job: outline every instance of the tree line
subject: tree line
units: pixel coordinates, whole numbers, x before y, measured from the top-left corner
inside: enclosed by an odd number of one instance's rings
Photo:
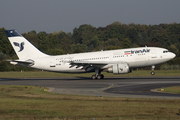
[[[97,28],[87,24],[80,25],[78,28],[74,28],[72,33],[66,33],[62,31],[57,32],[49,33],[42,31],[38,33],[34,30],[27,33],[21,33],[27,39],[35,46],[44,53],[53,55],[57,55],[86,52],[105,50],[109,50],[126,48],[137,47],[142,47],[146,46],[151,47],[161,47],[166,48],[170,51],[174,52],[176,54],[176,58],[167,63],[170,65],[180,65],[180,24],[178,23],[166,24],[152,25],[128,24],[123,24],[117,21],[105,27],[99,27]],[[5,28],[0,28],[0,71],[20,70],[21,69],[32,70],[28,68],[13,66],[4,60],[11,59],[18,59],[4,32]]]

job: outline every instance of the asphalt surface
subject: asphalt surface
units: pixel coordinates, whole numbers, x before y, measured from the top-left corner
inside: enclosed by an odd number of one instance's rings
[[[92,80],[89,78],[26,78],[20,78],[22,79],[16,78],[0,78],[0,84],[3,85],[22,85],[33,86],[48,87],[50,92],[54,92],[58,94],[60,93],[63,94],[84,95],[90,96],[94,96],[119,97],[148,98],[152,98],[173,99],[180,99],[180,94],[175,94],[156,92],[152,92],[155,91],[154,89],[173,86],[180,86],[180,77],[136,77],[132,78],[128,77],[120,77],[118,78],[106,78],[102,80]]]

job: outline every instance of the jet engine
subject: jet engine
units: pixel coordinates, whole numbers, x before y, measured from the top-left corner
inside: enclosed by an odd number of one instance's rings
[[[128,64],[126,63],[120,63],[118,64],[113,64],[112,67],[108,68],[106,71],[110,73],[118,74],[129,73],[131,72],[131,69],[130,69]]]

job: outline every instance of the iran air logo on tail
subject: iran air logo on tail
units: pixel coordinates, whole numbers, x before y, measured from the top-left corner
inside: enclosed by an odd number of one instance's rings
[[[24,48],[24,42],[21,42],[20,44],[16,42],[13,42],[14,45],[19,47],[21,49],[17,52],[21,52]]]

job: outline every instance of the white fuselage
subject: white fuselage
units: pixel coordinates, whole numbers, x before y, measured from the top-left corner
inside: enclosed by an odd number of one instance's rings
[[[75,62],[90,62],[88,63],[95,62],[105,62],[109,64],[103,65],[99,65],[99,68],[103,70],[112,66],[112,64],[116,64],[119,62],[125,62],[128,64],[130,68],[134,68],[150,66],[158,64],[163,63],[175,57],[175,54],[171,52],[168,52],[168,50],[163,48],[151,47],[138,47],[140,48],[135,48],[123,49],[106,51],[92,52],[87,53],[71,54],[54,56],[50,56],[38,58],[32,58],[33,62],[34,60],[34,65],[30,66],[33,68],[50,71],[59,72],[65,72],[69,73],[73,72],[78,73],[84,72],[88,72],[80,66],[72,66],[71,67],[70,62],[74,61]]]
[[[16,30],[6,30],[5,32],[9,40],[19,59],[10,61],[11,64],[24,66],[43,70],[56,72],[75,73],[91,72],[95,72],[95,75],[92,75],[91,79],[103,79],[104,77],[105,76],[100,73],[104,71],[116,74],[122,74],[131,72],[131,68],[136,68],[141,67],[152,66],[152,70],[151,74],[154,75],[154,65],[166,62],[174,58],[175,54],[171,52],[170,53],[167,49],[155,47],[145,47],[133,48],[114,50],[105,51],[93,52],[85,53],[73,54],[61,55],[53,56],[45,54],[40,51],[26,39]]]

